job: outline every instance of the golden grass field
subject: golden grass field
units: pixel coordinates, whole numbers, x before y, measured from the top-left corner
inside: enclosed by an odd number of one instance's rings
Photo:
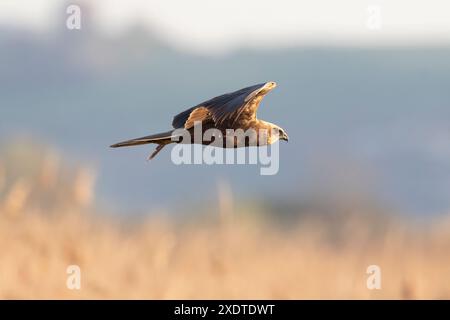
[[[152,214],[147,217],[127,221],[97,209],[95,205],[94,176],[90,170],[62,167],[60,157],[46,152],[30,165],[26,160],[26,151],[19,149],[3,154],[0,163],[0,299],[30,299],[34,298],[67,299],[105,298],[144,299],[339,299],[415,299],[450,298],[450,219],[442,217],[424,226],[401,217],[389,218],[355,212],[332,216],[312,212],[287,224],[274,223],[273,218],[258,218],[258,207],[233,204],[227,191],[220,188],[217,204],[190,218],[173,219],[170,214]],[[370,290],[366,288],[367,267],[374,264],[381,267],[381,290]],[[68,265],[79,265],[81,272],[81,290],[71,290],[66,287]]]

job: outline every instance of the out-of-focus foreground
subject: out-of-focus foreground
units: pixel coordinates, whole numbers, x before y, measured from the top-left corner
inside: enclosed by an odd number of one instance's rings
[[[18,146],[3,150],[0,160],[0,298],[157,298],[258,298],[281,299],[324,298],[400,298],[450,298],[449,268],[450,264],[450,223],[445,217],[421,227],[403,218],[357,212],[344,212],[338,215],[332,215],[309,211],[285,224],[277,222],[275,211],[269,218],[260,214],[258,207],[233,204],[227,188],[220,189],[217,204],[189,219],[155,214],[128,221],[106,214],[95,208],[94,177],[91,170],[68,168],[56,154],[36,151],[28,147]],[[66,284],[68,276],[66,272],[68,265],[79,265],[81,272],[81,290],[69,290]],[[381,269],[381,290],[369,290],[365,284],[369,276],[366,272],[369,265],[378,265]]]

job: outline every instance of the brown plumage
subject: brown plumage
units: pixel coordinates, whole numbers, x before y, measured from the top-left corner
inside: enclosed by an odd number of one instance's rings
[[[254,145],[259,146],[273,143],[279,139],[288,141],[288,137],[284,130],[280,127],[271,123],[257,119],[256,113],[260,103],[266,94],[276,87],[276,82],[268,82],[248,87],[210,99],[175,116],[172,123],[174,130],[117,143],[112,145],[112,148],[153,143],[158,144],[156,150],[150,155],[149,159],[151,159],[167,144],[179,142],[179,129],[183,129],[188,131],[193,136],[195,128],[201,125],[201,132],[204,133],[209,129],[217,129],[221,136],[214,136],[213,142],[206,140],[188,142],[225,147],[237,147]],[[239,129],[246,131],[250,129],[259,132],[259,130],[267,130],[267,135],[263,136],[259,136],[252,142],[247,139],[243,141],[239,141],[233,136],[231,144],[226,144],[228,129],[238,130]]]

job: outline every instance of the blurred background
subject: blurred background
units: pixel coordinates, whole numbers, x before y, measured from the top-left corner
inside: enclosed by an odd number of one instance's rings
[[[450,198],[450,3],[442,0],[426,1],[264,1],[117,1],[5,0],[0,3],[0,240],[0,298],[449,298]],[[277,81],[278,87],[265,98],[257,115],[286,129],[291,141],[280,145],[280,170],[275,176],[261,176],[256,165],[174,165],[170,160],[170,148],[162,151],[151,163],[145,160],[154,147],[109,149],[111,143],[169,129],[174,115],[209,98],[264,81]],[[65,288],[66,266],[76,263],[87,276],[82,290],[72,291]],[[378,264],[386,274],[382,290],[369,291],[365,285],[366,269],[369,264]],[[80,6],[81,29],[68,29],[69,5]]]

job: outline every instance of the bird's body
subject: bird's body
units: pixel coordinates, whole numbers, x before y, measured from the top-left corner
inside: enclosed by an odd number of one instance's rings
[[[166,144],[181,142],[184,143],[199,143],[205,145],[210,145],[231,148],[272,144],[279,139],[288,140],[288,136],[283,129],[269,122],[257,119],[256,112],[263,97],[276,86],[276,82],[269,82],[244,88],[240,90],[213,98],[182,112],[174,117],[172,124],[174,129],[161,133],[121,142],[110,146],[115,148],[118,147],[131,146],[152,143],[158,144],[157,148],[150,157],[151,160]],[[254,138],[245,137],[241,140],[237,134],[232,135],[230,130],[236,131],[240,130],[244,132],[256,132]],[[195,139],[179,139],[182,130]],[[202,139],[208,131],[214,131],[214,139]],[[200,139],[195,138],[197,133],[200,133]],[[267,132],[261,136],[259,132]]]

